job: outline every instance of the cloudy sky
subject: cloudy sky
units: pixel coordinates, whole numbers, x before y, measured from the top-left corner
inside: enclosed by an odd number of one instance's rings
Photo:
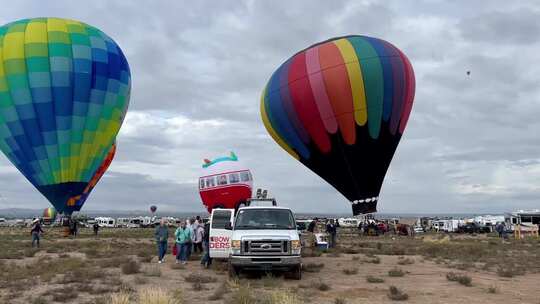
[[[498,212],[540,207],[540,64],[540,3],[535,1],[170,1],[107,1],[33,1],[14,1],[0,10],[0,24],[29,17],[52,16],[77,19],[102,29],[121,46],[130,64],[133,80],[131,105],[118,139],[117,157],[85,206],[86,210],[145,210],[151,203],[170,211],[202,211],[196,183],[203,158],[214,158],[233,151],[252,168],[256,186],[267,188],[281,203],[300,211],[348,213],[351,209],[347,200],[325,182],[287,154],[267,134],[259,116],[259,98],[264,85],[275,68],[297,51],[317,42],[336,36],[354,34],[374,36],[390,41],[405,52],[412,62],[417,78],[416,98],[409,123],[385,180],[379,203],[380,212]],[[45,208],[49,203],[0,155],[0,207]]]

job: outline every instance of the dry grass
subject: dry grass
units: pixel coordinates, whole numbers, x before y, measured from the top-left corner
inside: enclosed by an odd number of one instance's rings
[[[388,298],[394,301],[404,301],[408,300],[409,297],[407,293],[404,292],[400,289],[394,286],[390,286],[387,294]]]
[[[122,273],[127,275],[131,274],[135,274],[140,272],[141,265],[136,261],[130,260],[129,261],[124,263],[121,265],[121,269]]]
[[[369,283],[384,283],[384,279],[383,278],[375,277],[370,275],[366,277],[366,281]]]
[[[342,272],[347,275],[353,275],[358,274],[358,268],[345,268],[347,269],[343,269]]]
[[[183,303],[183,298],[179,298],[178,295],[170,295],[164,290],[160,288],[147,288],[141,289],[138,293],[138,304],[178,304]]]
[[[410,265],[415,263],[414,259],[410,258],[406,258],[402,256],[398,258],[398,260],[397,264],[400,265]]]
[[[161,270],[158,265],[153,265],[149,266],[146,266],[144,269],[144,275],[150,277],[161,277]]]
[[[213,294],[209,296],[208,300],[212,301],[216,301],[222,299],[224,295],[230,292],[229,286],[228,286],[227,282],[223,282],[214,292]]]
[[[388,276],[393,277],[403,277],[405,275],[405,271],[401,270],[403,269],[397,268],[396,267],[391,269],[388,272]]]
[[[110,298],[110,303],[113,304],[128,304],[132,303],[130,294],[125,292],[120,292],[122,293],[116,293],[111,295]]]
[[[302,270],[306,272],[316,273],[321,271],[322,267],[323,269],[325,265],[324,263],[308,263],[304,265],[303,266]]]
[[[452,272],[448,273],[447,273],[446,277],[448,281],[452,281],[457,282],[462,285],[469,287],[472,286],[472,279],[470,276],[463,274],[459,274]]]
[[[199,273],[192,273],[185,277],[184,276],[185,281],[190,283],[194,283],[197,282],[205,284],[206,283],[212,283],[217,282],[217,278]]]
[[[313,287],[316,289],[320,291],[327,291],[331,289],[331,286],[321,281],[319,281],[315,283],[314,282]]]

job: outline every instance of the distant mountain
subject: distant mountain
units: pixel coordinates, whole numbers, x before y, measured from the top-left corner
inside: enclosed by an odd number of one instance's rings
[[[446,217],[461,218],[472,217],[476,215],[485,215],[486,213],[417,213],[377,213],[373,215],[377,218],[407,218],[430,217],[438,217],[442,218]],[[117,218],[121,217],[148,216],[152,215],[149,211],[139,210],[86,210],[76,214],[85,215],[91,217],[96,217],[100,216]],[[5,209],[0,209],[0,218],[26,218],[41,217],[44,210],[38,209],[7,208]],[[185,218],[194,217],[198,215],[205,217],[209,215],[205,212],[199,212],[195,211],[189,212],[175,212],[159,211],[154,215],[159,216],[168,216],[180,218]],[[322,214],[297,212],[295,217],[302,218],[312,218],[316,217],[325,218],[332,217],[336,218],[341,217],[352,217],[352,214]],[[501,213],[493,213],[490,215],[497,215]]]

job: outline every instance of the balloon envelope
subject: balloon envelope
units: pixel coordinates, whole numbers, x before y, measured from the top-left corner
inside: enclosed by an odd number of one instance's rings
[[[150,210],[153,214],[154,213],[157,211],[157,207],[154,205],[153,204],[150,208]]]
[[[19,170],[54,206],[58,212],[70,214],[80,208],[95,185],[96,175],[107,159],[128,107],[131,82],[130,71],[126,58],[117,44],[109,37],[98,29],[78,21],[55,18],[37,18],[20,20],[0,27],[0,149]]]
[[[55,209],[56,208],[48,207],[50,208],[46,208],[43,213],[43,218],[48,220],[53,221],[56,219],[57,213]]]
[[[302,50],[283,63],[274,73],[268,82],[261,98],[261,114],[266,129],[277,143],[291,155],[324,179],[351,201],[354,215],[375,211],[384,177],[408,120],[412,107],[415,88],[414,72],[408,59],[399,49],[384,40],[362,36],[347,36],[330,39]]]

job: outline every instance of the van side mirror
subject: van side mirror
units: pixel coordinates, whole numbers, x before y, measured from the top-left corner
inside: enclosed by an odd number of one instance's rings
[[[224,229],[227,230],[232,230],[232,225],[229,221],[227,224],[226,222]]]

